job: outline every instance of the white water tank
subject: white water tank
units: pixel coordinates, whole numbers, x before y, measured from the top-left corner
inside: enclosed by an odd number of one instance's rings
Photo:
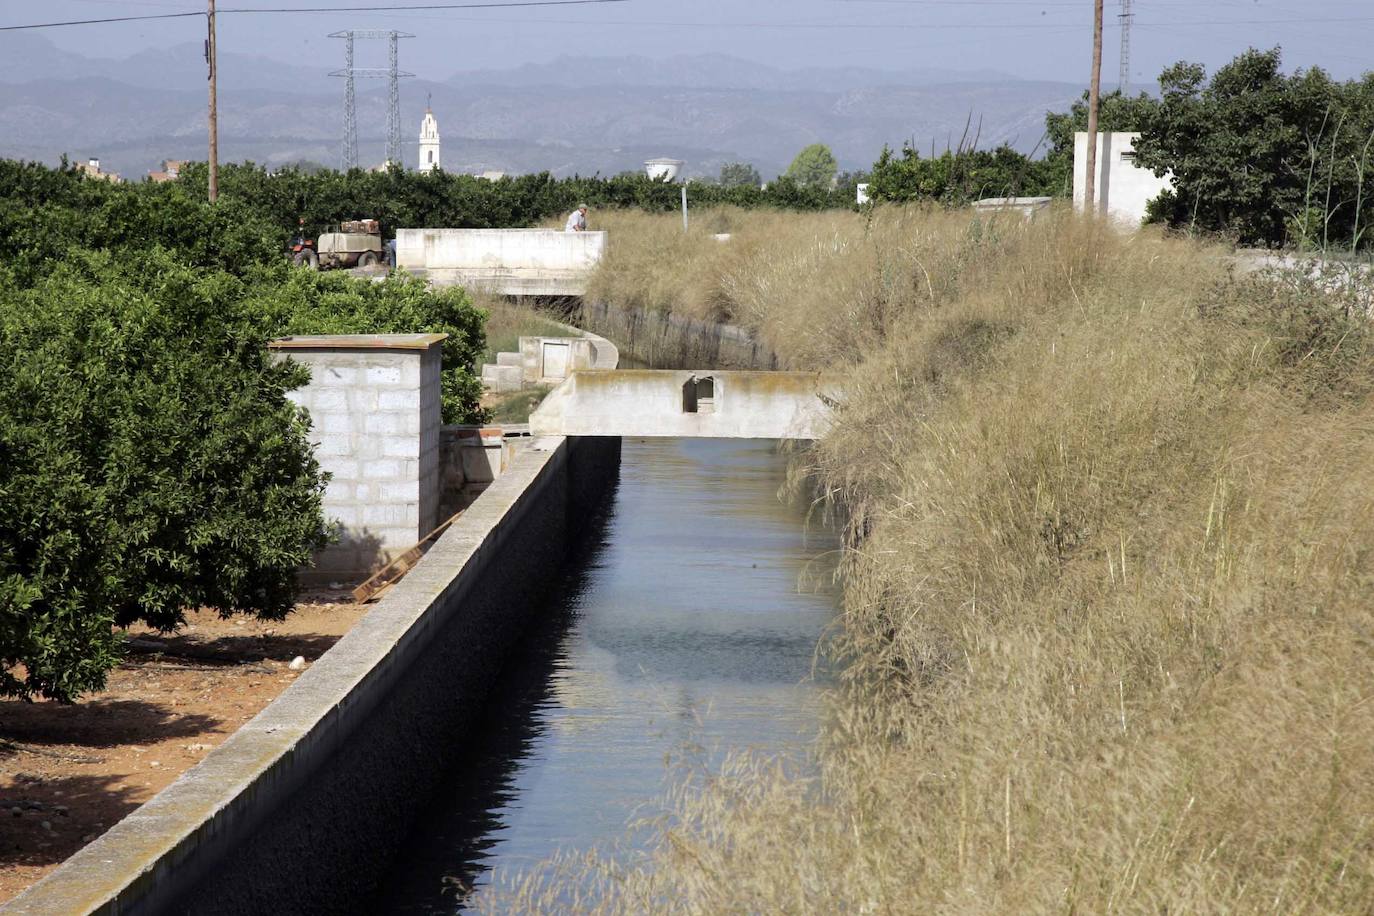
[[[683,160],[668,158],[657,158],[645,161],[645,170],[648,177],[653,180],[660,180],[671,181],[675,180],[684,164]]]

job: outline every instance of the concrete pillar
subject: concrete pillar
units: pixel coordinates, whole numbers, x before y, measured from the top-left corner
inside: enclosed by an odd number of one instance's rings
[[[317,555],[314,568],[301,573],[306,582],[354,582],[402,553],[437,526],[440,496],[441,344],[447,334],[301,335],[270,341],[272,351],[309,367],[312,381],[289,396],[309,412],[317,460],[331,476],[324,502],[324,516],[340,524],[339,540]]]

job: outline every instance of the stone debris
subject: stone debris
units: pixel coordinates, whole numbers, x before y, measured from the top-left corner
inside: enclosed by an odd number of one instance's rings
[[[289,664],[288,666],[290,670],[297,671],[303,670],[306,666],[306,661],[303,656],[296,656]]]

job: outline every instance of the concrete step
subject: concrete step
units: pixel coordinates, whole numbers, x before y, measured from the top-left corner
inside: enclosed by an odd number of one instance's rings
[[[496,354],[496,364],[500,366],[513,367],[523,367],[523,358],[521,353],[517,352],[501,352]]]
[[[482,368],[481,377],[484,386],[498,392],[519,391],[522,386],[523,376],[523,370],[517,366],[504,366],[496,364],[484,364]]]

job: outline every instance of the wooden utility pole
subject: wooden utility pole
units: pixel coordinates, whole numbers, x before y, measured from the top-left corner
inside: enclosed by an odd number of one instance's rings
[[[1094,23],[1092,65],[1089,92],[1084,207],[1086,213],[1095,214],[1097,210],[1095,205],[1096,187],[1098,130],[1103,29],[1103,0],[1094,0]]]
[[[209,140],[208,163],[208,198],[211,203],[216,202],[218,195],[218,149],[217,126],[217,69],[216,44],[215,0],[208,0],[208,11],[207,15],[208,33],[206,44],[206,53],[208,68],[209,94],[208,109],[208,134]]]

